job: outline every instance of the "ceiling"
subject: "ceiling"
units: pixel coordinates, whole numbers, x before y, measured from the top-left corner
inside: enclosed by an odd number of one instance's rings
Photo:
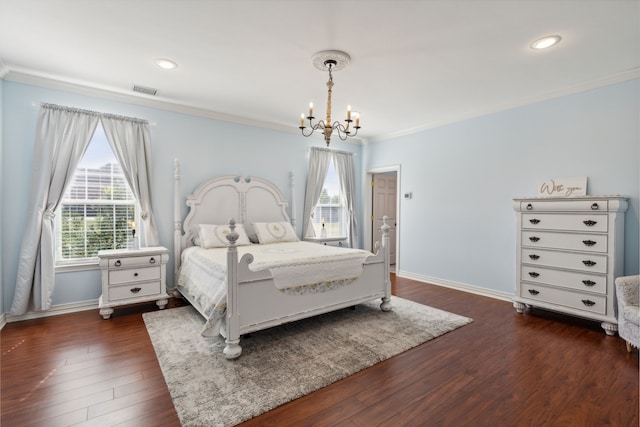
[[[351,56],[351,64],[334,74],[333,119],[343,119],[347,104],[360,113],[363,142],[384,139],[607,84],[640,77],[640,0],[539,0],[535,1],[433,0],[352,0],[329,1],[281,0],[0,0],[0,75],[6,80],[86,89],[125,98],[131,102],[298,133],[300,115],[313,100],[315,116],[325,116],[327,73],[313,67],[311,56],[318,51],[330,49],[343,50]],[[537,38],[554,33],[563,37],[560,44],[540,52],[529,47]],[[153,63],[158,58],[168,58],[179,64],[175,70],[162,70]],[[156,97],[132,92],[132,85],[156,88]]]

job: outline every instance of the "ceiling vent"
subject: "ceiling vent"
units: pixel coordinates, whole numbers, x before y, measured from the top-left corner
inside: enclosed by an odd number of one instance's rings
[[[149,95],[154,96],[157,94],[157,89],[141,86],[137,85],[133,85],[133,91]]]

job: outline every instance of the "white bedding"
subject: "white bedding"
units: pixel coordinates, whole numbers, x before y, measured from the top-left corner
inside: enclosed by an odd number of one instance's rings
[[[348,285],[362,273],[364,260],[372,253],[363,250],[334,247],[307,242],[289,242],[272,244],[238,246],[238,260],[246,253],[251,253],[255,260],[248,266],[253,271],[269,270],[278,289],[288,294],[302,294],[329,291],[334,288]],[[226,308],[226,272],[227,248],[204,249],[197,247],[189,247],[182,252],[182,262],[177,286],[188,292],[208,318],[202,331],[208,335],[218,334]]]

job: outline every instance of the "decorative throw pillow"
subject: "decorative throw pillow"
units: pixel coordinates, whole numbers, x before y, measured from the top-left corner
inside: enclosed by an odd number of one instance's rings
[[[252,224],[257,235],[259,242],[263,244],[282,242],[297,242],[299,240],[291,224],[287,222],[271,222],[269,223],[254,223]]]
[[[199,247],[206,248],[226,247],[229,243],[229,242],[226,236],[231,231],[229,225],[199,224],[199,232],[198,236],[200,243]],[[245,230],[243,224],[236,224],[235,232],[238,233],[239,237],[235,244],[238,246],[250,245],[251,243],[248,238]]]

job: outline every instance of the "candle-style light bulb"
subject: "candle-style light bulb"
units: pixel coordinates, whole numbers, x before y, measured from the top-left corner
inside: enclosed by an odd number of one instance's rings
[[[352,106],[348,105],[347,110],[347,120],[350,120],[351,118],[351,107]]]
[[[313,115],[313,104],[311,101],[309,104],[309,113],[308,117],[312,117]]]
[[[356,114],[355,122],[355,126],[358,127],[359,127],[359,123],[360,117],[359,113]]]
[[[300,124],[301,127],[304,127],[304,119],[305,121],[304,113],[301,113]]]

